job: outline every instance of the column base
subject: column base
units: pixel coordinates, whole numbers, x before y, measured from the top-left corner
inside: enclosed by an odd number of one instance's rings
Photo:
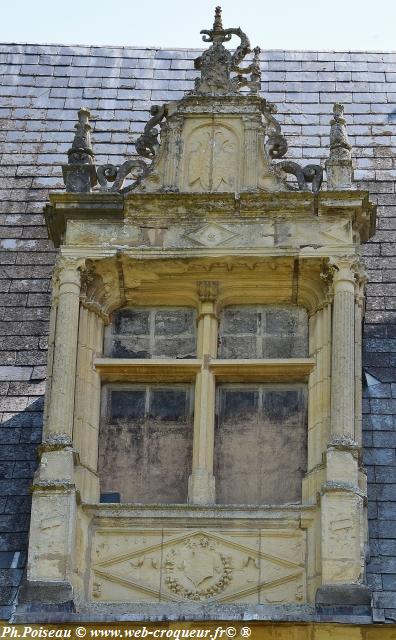
[[[18,595],[18,601],[13,618],[13,623],[26,622],[28,614],[40,615],[40,612],[71,613],[75,612],[75,606],[73,598],[73,589],[69,582],[65,581],[60,582],[46,581],[26,581],[21,585]]]
[[[188,503],[193,504],[202,505],[215,504],[215,480],[214,476],[206,471],[198,470],[193,472],[189,478],[188,485]]]
[[[371,590],[366,585],[360,584],[337,584],[335,585],[324,585],[318,588],[315,598],[316,605],[335,605],[356,606],[363,605],[370,606],[371,602]]]

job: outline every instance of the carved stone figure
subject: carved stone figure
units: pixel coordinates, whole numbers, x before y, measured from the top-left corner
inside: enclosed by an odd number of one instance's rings
[[[315,194],[319,192],[323,179],[323,169],[318,165],[310,164],[303,167],[294,162],[289,160],[279,162],[275,166],[277,171],[291,174],[296,177],[299,190],[304,191],[309,190],[308,184],[312,184],[312,190]]]

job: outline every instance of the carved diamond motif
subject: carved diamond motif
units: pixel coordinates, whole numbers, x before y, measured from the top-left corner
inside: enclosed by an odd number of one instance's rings
[[[224,243],[239,235],[231,232],[223,226],[212,223],[208,223],[196,231],[187,235],[187,237],[204,246],[210,247],[214,247]]]

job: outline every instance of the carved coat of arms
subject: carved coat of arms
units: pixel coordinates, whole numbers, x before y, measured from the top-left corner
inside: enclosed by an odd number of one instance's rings
[[[214,596],[224,590],[231,580],[232,576],[232,571],[230,558],[226,557],[217,550],[214,543],[205,535],[191,537],[183,546],[171,549],[166,560],[166,583],[169,589],[179,596],[192,600],[203,600]]]

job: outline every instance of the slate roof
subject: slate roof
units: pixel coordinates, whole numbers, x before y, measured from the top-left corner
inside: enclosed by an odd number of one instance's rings
[[[43,223],[42,208],[51,189],[63,188],[60,168],[71,142],[78,107],[89,106],[94,116],[93,146],[98,162],[120,162],[135,151],[133,144],[142,130],[151,104],[179,99],[197,75],[192,63],[199,51],[47,45],[0,45],[0,260],[0,408],[2,420],[0,454],[0,577],[1,615],[7,617],[25,565],[29,514],[29,488],[36,463],[36,446],[40,440],[45,371],[50,277],[55,254]],[[367,567],[369,585],[373,586],[377,619],[396,620],[396,205],[395,183],[396,175],[396,53],[277,51],[262,52],[262,94],[278,106],[278,117],[289,143],[288,158],[303,158],[322,163],[327,154],[330,113],[334,101],[344,102],[359,187],[370,190],[372,200],[378,203],[378,230],[374,239],[363,249],[369,277],[365,331],[365,366],[381,383],[369,387],[364,403],[365,461],[369,478],[370,560]]]

